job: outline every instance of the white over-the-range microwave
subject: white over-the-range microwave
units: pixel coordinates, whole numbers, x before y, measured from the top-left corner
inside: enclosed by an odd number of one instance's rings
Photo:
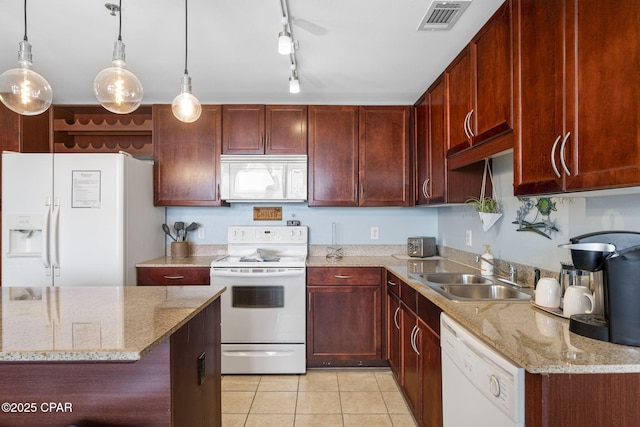
[[[220,187],[221,199],[228,202],[263,202],[267,201],[288,202],[304,202],[307,198],[307,155],[221,155],[221,180]]]

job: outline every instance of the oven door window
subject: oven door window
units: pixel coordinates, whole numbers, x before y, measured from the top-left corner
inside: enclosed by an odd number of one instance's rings
[[[232,286],[232,297],[231,306],[237,308],[280,308],[284,307],[284,286]]]

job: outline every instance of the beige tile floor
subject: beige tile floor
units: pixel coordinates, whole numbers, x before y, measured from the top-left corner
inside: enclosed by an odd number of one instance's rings
[[[266,375],[262,376],[234,375],[222,376],[222,427],[271,427],[331,427],[335,426],[348,427],[415,427],[416,424],[390,371],[385,369],[332,370],[319,369],[307,371],[306,375]]]

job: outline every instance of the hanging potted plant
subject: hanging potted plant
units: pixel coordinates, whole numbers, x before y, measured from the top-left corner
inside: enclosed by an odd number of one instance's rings
[[[474,206],[480,217],[485,232],[489,230],[502,216],[500,204],[496,196],[492,178],[492,174],[489,165],[489,160],[485,158],[485,165],[482,184],[480,198],[472,197],[465,202]],[[489,196],[485,196],[486,180],[488,174],[492,187],[493,197]]]

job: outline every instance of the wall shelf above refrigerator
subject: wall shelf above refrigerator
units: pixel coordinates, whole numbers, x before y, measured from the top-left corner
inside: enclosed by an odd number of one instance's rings
[[[124,151],[136,157],[152,157],[152,130],[153,126],[151,106],[142,106],[133,113],[121,116],[107,111],[102,107],[97,105],[57,105],[52,107],[53,114],[52,121],[52,143],[54,152],[83,152],[87,153]]]

